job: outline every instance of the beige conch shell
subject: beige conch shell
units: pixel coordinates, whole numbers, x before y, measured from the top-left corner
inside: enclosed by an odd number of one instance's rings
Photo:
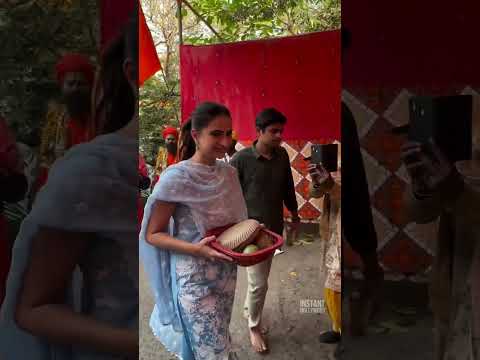
[[[224,231],[221,235],[217,237],[217,241],[223,246],[231,250],[242,251],[244,247],[252,243],[255,239],[262,227],[258,221],[253,219],[249,219],[241,222],[231,227]]]

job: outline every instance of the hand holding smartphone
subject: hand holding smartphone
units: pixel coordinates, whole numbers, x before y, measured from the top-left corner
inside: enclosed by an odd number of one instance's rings
[[[312,164],[321,164],[325,170],[327,170],[329,173],[338,171],[338,144],[323,144],[325,145],[314,144],[311,148],[311,156],[310,160]]]

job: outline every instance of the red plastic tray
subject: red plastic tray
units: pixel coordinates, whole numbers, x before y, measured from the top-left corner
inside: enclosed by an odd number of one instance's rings
[[[260,250],[253,254],[244,254],[235,252],[229,249],[224,247],[219,243],[215,240],[209,243],[210,247],[232,258],[238,265],[246,267],[258,264],[266,260],[274,254],[275,250],[279,248],[283,245],[284,241],[283,237],[271,231],[266,229],[262,229],[261,231],[265,232],[272,236],[275,241],[273,245],[267,248]],[[210,230],[207,232],[206,236],[218,236],[222,234],[225,230],[233,225],[229,225],[227,226],[221,227]]]

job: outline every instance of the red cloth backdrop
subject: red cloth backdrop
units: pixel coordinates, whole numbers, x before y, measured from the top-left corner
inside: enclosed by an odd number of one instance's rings
[[[400,160],[401,147],[405,140],[401,137],[390,134],[391,128],[408,122],[408,98],[413,95],[452,95],[464,93],[473,94],[478,103],[480,91],[480,49],[478,45],[478,15],[480,11],[480,1],[458,0],[454,6],[446,2],[408,0],[392,2],[381,0],[342,0],[342,25],[349,29],[352,35],[352,46],[344,55],[342,70],[344,98],[356,116],[369,183],[376,227],[379,239],[379,259],[387,270],[398,273],[419,275],[425,280],[435,253],[434,246],[437,229],[435,225],[419,225],[412,223],[406,215],[403,200],[408,178]],[[345,262],[353,267],[361,265],[359,260],[347,246],[345,253]]]
[[[284,136],[285,140],[313,139],[317,138],[338,139],[340,135],[340,94],[341,90],[340,73],[340,35],[338,31],[330,31],[283,38],[202,46],[183,45],[181,49],[181,92],[182,120],[185,121],[198,103],[209,100],[225,104],[231,111],[235,130],[239,136],[239,140],[250,140],[256,137],[254,120],[257,113],[266,107],[275,107],[286,115],[289,121]]]

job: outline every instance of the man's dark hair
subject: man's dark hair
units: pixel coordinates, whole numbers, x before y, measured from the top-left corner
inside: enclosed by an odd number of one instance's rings
[[[264,132],[267,127],[274,124],[286,124],[287,118],[280,112],[274,108],[267,108],[262,111],[257,115],[256,120],[256,128]]]

